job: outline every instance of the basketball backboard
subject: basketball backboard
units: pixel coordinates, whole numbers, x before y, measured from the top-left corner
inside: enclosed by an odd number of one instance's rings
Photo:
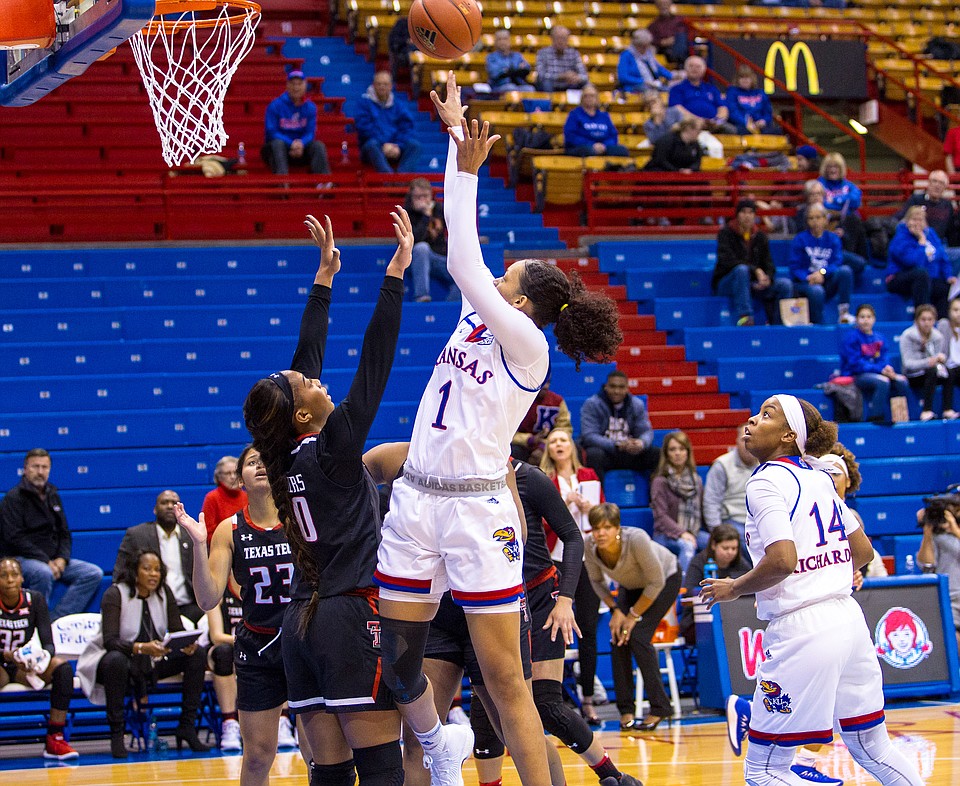
[[[0,106],[23,106],[32,104],[72,77],[82,74],[90,65],[121,44],[142,28],[155,16],[155,0],[83,0],[79,3],[50,2],[58,7],[57,36],[51,47],[43,49],[16,49],[0,52],[0,61],[5,65],[0,81]]]

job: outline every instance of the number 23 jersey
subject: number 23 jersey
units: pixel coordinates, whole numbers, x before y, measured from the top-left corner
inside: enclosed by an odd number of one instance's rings
[[[778,458],[760,465],[746,484],[747,516],[745,527],[747,545],[755,566],[764,555],[765,549],[777,541],[790,540],[795,543],[798,561],[794,573],[775,586],[757,593],[757,614],[760,619],[769,620],[829,598],[850,596],[854,566],[847,536],[861,525],[836,493],[830,476],[821,470],[812,468],[799,456]]]
[[[243,623],[253,631],[268,633],[275,633],[281,626],[286,605],[290,602],[294,567],[290,546],[282,527],[267,530],[259,527],[249,519],[249,509],[246,507],[234,517],[233,531],[234,549],[232,568],[234,577],[241,589]]]

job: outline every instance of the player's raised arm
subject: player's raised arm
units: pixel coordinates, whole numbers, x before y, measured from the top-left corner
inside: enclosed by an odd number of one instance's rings
[[[311,378],[317,378],[321,376],[329,323],[329,310],[332,294],[331,289],[334,277],[341,267],[340,252],[336,246],[330,217],[325,215],[323,223],[309,214],[304,222],[315,244],[321,251],[320,261],[314,281],[301,321],[298,344],[289,368]]]

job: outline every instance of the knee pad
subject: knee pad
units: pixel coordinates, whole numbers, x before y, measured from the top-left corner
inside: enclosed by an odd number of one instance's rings
[[[360,786],[402,786],[404,779],[404,773],[402,763],[402,755],[399,740],[390,742],[375,746],[354,750],[354,759]]]
[[[51,708],[66,711],[68,710],[73,691],[74,672],[70,664],[65,662],[58,666],[52,673],[51,686]]]
[[[483,705],[479,698],[474,693],[470,709],[470,722],[475,735],[474,750],[474,756],[478,759],[493,759],[505,755],[505,748],[503,743],[497,735]]]
[[[309,774],[309,786],[355,786],[356,780],[355,760],[351,759],[341,763],[330,765],[317,765],[314,761],[310,761]]]
[[[215,646],[210,652],[209,657],[212,667],[213,673],[218,676],[230,676],[234,670],[234,649],[233,645],[227,644],[221,644]]]
[[[394,700],[400,704],[408,704],[419,698],[427,688],[427,681],[422,670],[423,658],[429,630],[430,622],[413,622],[381,618],[381,649],[383,661],[383,674],[384,682],[394,695]]]
[[[554,680],[534,680],[533,685],[533,693],[535,704],[546,732],[556,737],[575,753],[582,754],[589,748],[595,736],[584,719],[563,702],[562,684]]]

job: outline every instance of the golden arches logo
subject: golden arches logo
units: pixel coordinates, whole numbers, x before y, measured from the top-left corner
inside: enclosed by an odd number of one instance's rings
[[[798,69],[801,56],[803,57],[807,79],[808,91],[809,95],[817,95],[821,92],[818,73],[815,58],[806,42],[796,42],[790,48],[782,41],[775,41],[767,51],[764,67],[764,93],[773,94],[776,88],[773,80],[776,70],[777,59],[782,59],[784,66],[784,81],[788,90],[795,92],[798,88]]]

